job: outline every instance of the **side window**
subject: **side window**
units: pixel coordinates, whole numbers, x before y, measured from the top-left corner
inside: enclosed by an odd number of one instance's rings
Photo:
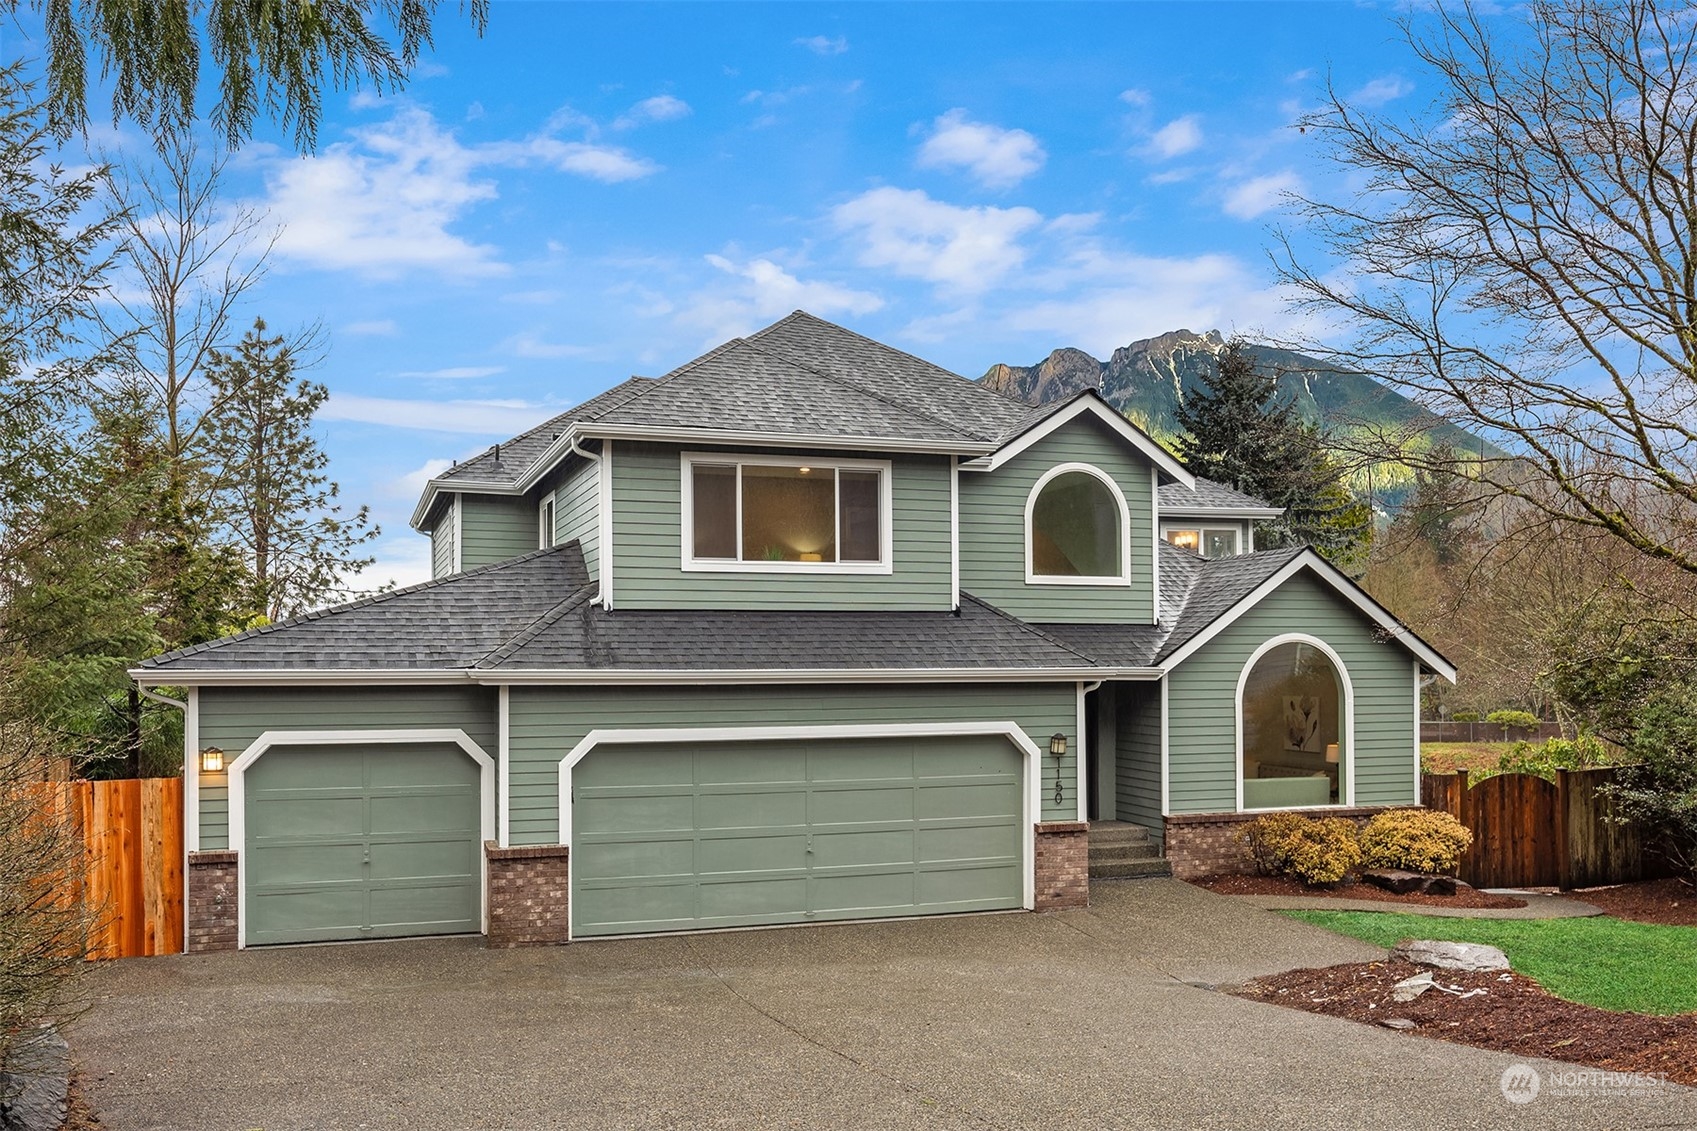
[[[555,542],[555,501],[551,494],[544,499],[541,505],[539,515],[539,548],[551,548]]]
[[[1126,538],[1128,518],[1124,498],[1106,476],[1091,467],[1065,465],[1050,472],[1034,487],[1027,509],[1027,581],[1038,583],[1127,583]]]

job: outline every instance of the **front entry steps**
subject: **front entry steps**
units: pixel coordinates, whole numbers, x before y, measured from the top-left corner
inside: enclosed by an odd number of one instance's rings
[[[1090,821],[1089,832],[1089,877],[1093,880],[1168,877],[1172,874],[1170,864],[1161,854],[1161,849],[1151,838],[1146,828],[1133,823],[1109,820]]]

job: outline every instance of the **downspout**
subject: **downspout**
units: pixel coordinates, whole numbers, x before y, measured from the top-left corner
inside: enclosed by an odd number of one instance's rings
[[[601,473],[601,456],[597,453],[591,452],[581,447],[577,436],[569,435],[568,451],[579,456],[596,465],[598,480]],[[603,604],[603,578],[610,563],[606,561],[601,561],[596,580],[597,588],[591,600],[595,604]],[[605,558],[607,547],[601,547],[600,552]],[[602,518],[598,514],[598,526]],[[598,492],[598,506],[600,501]]]
[[[1099,679],[1089,683],[1081,681],[1077,684],[1078,690],[1076,727],[1078,732],[1078,749],[1075,759],[1075,789],[1078,810],[1077,820],[1088,821],[1087,750],[1085,696],[1103,686],[1105,679]]]

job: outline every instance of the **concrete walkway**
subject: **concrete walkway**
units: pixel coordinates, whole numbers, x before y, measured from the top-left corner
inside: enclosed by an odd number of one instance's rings
[[[1527,892],[1514,892],[1515,897],[1526,901],[1527,907],[1499,909],[1452,907],[1392,903],[1388,901],[1323,897],[1271,895],[1230,895],[1225,897],[1267,910],[1316,910],[1380,912],[1442,917],[1535,920],[1601,916],[1604,910],[1593,905],[1571,898]]]
[[[1499,1082],[1516,1058],[1232,997],[1206,988],[1292,967],[1371,959],[1383,951],[1173,880],[1098,884],[1090,910],[1050,915],[1012,914],[573,944],[568,947],[491,953],[470,939],[361,944],[115,962],[92,971],[93,1007],[70,1034],[89,1078],[89,1098],[111,1131],[222,1129],[843,1128],[1330,1128],[1373,1129],[1697,1126],[1697,1091],[1664,1087],[1645,1099],[1544,1097],[1522,1107],[1504,1101]]]

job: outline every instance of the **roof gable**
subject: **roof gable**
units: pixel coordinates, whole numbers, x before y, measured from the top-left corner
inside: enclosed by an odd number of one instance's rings
[[[991,454],[962,465],[963,470],[994,471],[1055,432],[1082,418],[1091,418],[1106,426],[1116,437],[1158,468],[1169,480],[1188,486],[1194,486],[1195,478],[1174,456],[1112,406],[1095,390],[1087,390],[1049,409],[1034,409],[1003,438],[1000,446]]]

